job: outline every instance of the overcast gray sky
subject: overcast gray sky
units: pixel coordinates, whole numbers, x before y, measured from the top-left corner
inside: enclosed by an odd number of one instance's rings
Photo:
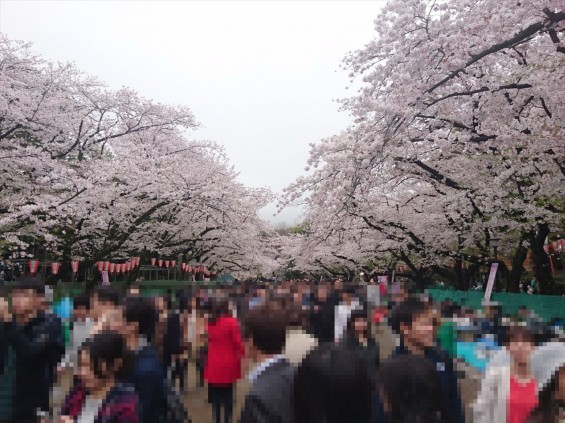
[[[80,69],[101,79],[113,89],[128,85],[144,96],[165,103],[188,105],[203,126],[195,134],[195,138],[213,140],[223,145],[240,176],[239,180],[250,186],[268,186],[277,194],[303,172],[310,144],[345,129],[350,120],[346,114],[338,112],[337,99],[349,95],[347,73],[339,69],[340,61],[348,51],[361,47],[373,37],[373,21],[384,2],[380,0],[351,1],[98,1],[0,0],[0,30],[11,38],[33,42],[38,53],[51,60],[75,62]],[[261,215],[275,223],[294,224],[300,215],[296,210],[289,210],[274,218],[276,207],[272,205],[261,211]]]

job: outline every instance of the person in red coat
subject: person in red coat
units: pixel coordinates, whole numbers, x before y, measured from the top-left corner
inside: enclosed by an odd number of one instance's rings
[[[234,384],[242,377],[241,363],[245,352],[238,321],[230,314],[227,300],[215,299],[212,303],[212,312],[207,326],[208,338],[208,354],[203,376],[208,383],[209,401],[212,405],[212,409],[215,423],[221,423],[221,409],[224,408],[224,423],[229,423],[233,412],[233,402]]]

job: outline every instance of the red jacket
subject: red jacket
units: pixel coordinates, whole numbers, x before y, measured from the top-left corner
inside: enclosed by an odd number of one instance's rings
[[[235,318],[227,316],[220,316],[214,324],[208,324],[207,328],[208,334],[208,353],[204,373],[204,377],[208,383],[220,385],[225,384],[232,384],[241,378],[241,361],[245,351],[241,338],[241,334],[238,322]]]

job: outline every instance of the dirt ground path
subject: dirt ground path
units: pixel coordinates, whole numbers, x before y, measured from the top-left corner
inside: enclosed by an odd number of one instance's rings
[[[194,363],[189,363],[187,393],[185,396],[185,403],[192,419],[193,423],[213,423],[212,412],[211,406],[207,401],[207,387],[198,387],[198,381]],[[232,421],[237,422],[239,417],[245,396],[249,388],[248,381],[244,378],[236,384],[235,397],[234,417]]]

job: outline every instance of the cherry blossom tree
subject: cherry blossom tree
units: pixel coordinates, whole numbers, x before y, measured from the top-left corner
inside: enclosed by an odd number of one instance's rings
[[[143,98],[131,89],[109,90],[99,81],[82,73],[72,65],[51,63],[34,55],[30,45],[11,41],[3,36],[0,40],[0,187],[0,230],[12,254],[28,255],[33,251],[59,259],[81,258],[89,263],[119,255],[155,254],[173,257],[182,254],[187,260],[205,264],[211,269],[236,269],[247,272],[272,271],[274,264],[273,252],[265,239],[273,236],[272,230],[257,216],[257,211],[273,199],[269,190],[248,188],[237,181],[237,176],[222,148],[213,142],[193,140],[189,133],[199,127],[190,110],[184,107],[162,105]]]
[[[363,48],[348,55],[343,65],[351,71],[352,80],[361,80],[360,93],[343,101],[341,106],[355,117],[355,124],[341,134],[312,147],[309,164],[314,170],[291,186],[283,203],[304,199],[309,208],[308,223],[321,219],[332,224],[331,232],[339,231],[349,219],[359,219],[381,236],[379,243],[414,271],[453,265],[460,287],[466,288],[469,274],[490,259],[492,237],[503,239],[503,254],[512,255],[511,289],[517,289],[528,247],[532,251],[536,274],[542,282],[544,292],[552,292],[552,279],[543,245],[548,234],[563,229],[564,150],[563,145],[565,57],[563,46],[565,15],[564,4],[553,1],[531,1],[519,2],[396,0],[388,3],[375,21],[377,37]],[[463,272],[462,262],[468,263],[469,272]]]

